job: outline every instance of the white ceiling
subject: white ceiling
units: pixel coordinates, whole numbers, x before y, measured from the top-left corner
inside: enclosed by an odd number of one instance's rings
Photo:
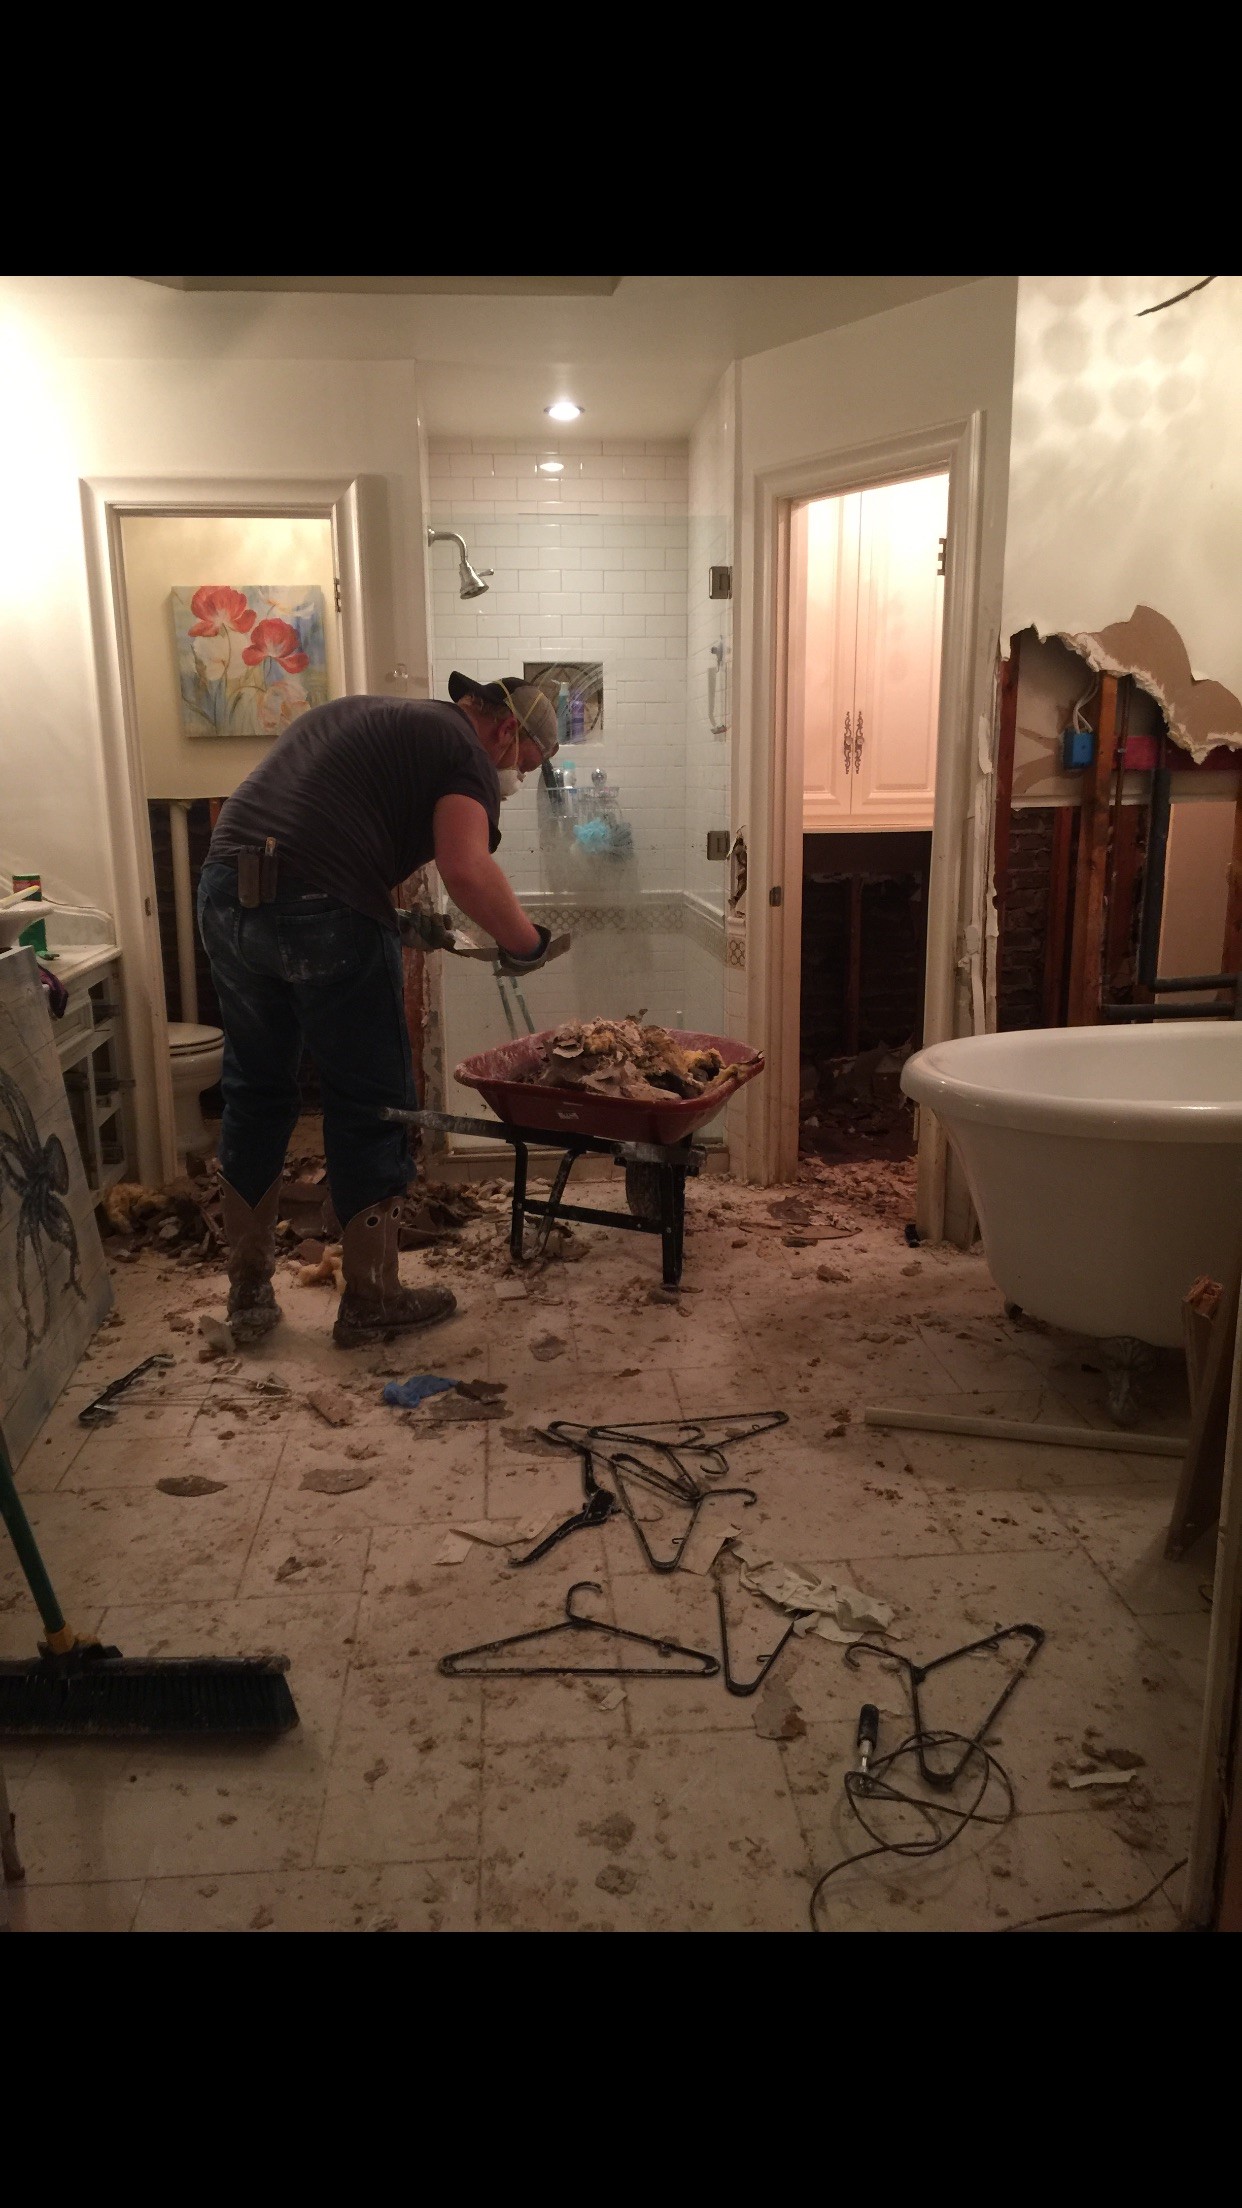
[[[405,359],[415,362],[420,408],[430,434],[527,436],[545,432],[545,405],[565,394],[586,409],[575,434],[588,437],[687,435],[729,361],[857,320],[976,279],[958,276],[658,276],[589,278],[150,279],[130,276],[11,277],[3,280],[3,294],[36,317],[46,340],[59,350],[83,357],[203,357]],[[283,287],[348,282],[349,291]],[[558,431],[558,443],[570,450],[576,428]]]

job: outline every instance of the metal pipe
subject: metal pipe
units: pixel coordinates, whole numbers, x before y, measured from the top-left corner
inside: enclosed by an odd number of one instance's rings
[[[199,1017],[188,821],[189,803],[183,800],[173,800],[169,807],[177,957],[182,1022],[197,1026]]]
[[[1085,1427],[1073,1427],[970,1415],[946,1414],[873,1407],[865,1410],[863,1421],[866,1426],[1030,1443],[1034,1445],[1111,1450],[1171,1457],[1185,1457],[1186,1441],[1169,1436],[1116,1432]]]

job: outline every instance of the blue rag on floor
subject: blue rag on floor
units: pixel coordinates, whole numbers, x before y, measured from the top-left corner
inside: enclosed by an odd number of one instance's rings
[[[389,1382],[383,1387],[382,1398],[384,1403],[396,1407],[415,1408],[426,1398],[454,1388],[457,1384],[454,1380],[437,1376],[417,1375],[402,1383]]]

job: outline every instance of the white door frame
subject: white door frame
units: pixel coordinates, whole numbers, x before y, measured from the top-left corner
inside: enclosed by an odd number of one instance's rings
[[[80,480],[103,754],[107,828],[112,853],[113,913],[121,959],[122,1005],[129,1071],[134,1080],[127,1126],[130,1167],[143,1182],[158,1186],[176,1175],[177,1159],[163,974],[145,784],[137,728],[120,525],[129,515],[327,518],[332,523],[335,569],[340,582],[343,667],[346,693],[380,689],[382,678],[375,656],[387,640],[390,610],[388,537],[383,478],[344,477],[323,479],[93,478]],[[370,595],[369,613],[363,590],[364,572]]]
[[[757,475],[754,484],[754,565],[749,812],[752,857],[747,955],[748,1033],[761,1037],[769,1072],[750,1089],[744,1149],[747,1178],[766,1183],[795,1177],[798,1157],[802,839],[800,731],[790,731],[786,712],[790,518],[794,503],[948,470],[947,568],[927,932],[924,1043],[942,1040],[954,1033],[957,999],[956,954],[966,818],[977,752],[974,723],[979,568],[982,521],[984,416],[977,411],[967,418],[875,443],[827,453]],[[943,1230],[945,1150],[934,1115],[922,1113],[919,1151],[919,1220],[922,1233],[938,1240]]]

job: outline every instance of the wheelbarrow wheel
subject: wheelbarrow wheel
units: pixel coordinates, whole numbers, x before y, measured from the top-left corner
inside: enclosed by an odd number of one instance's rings
[[[625,1166],[625,1186],[628,1208],[635,1217],[657,1222],[661,1219],[660,1167],[649,1163],[631,1162]]]

